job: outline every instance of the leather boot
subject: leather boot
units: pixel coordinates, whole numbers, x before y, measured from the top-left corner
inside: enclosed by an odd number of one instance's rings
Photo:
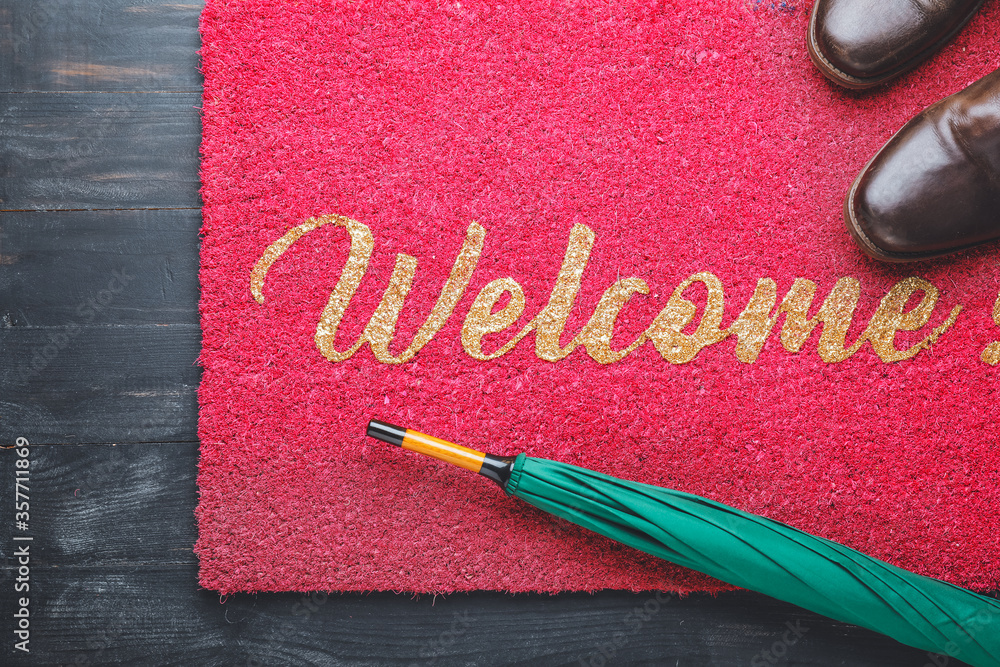
[[[863,251],[873,258],[894,262],[914,261],[936,257],[1000,238],[1000,73],[998,69],[961,91],[927,108],[904,126],[875,155],[854,182],[845,199],[844,216],[848,229]]]
[[[953,38],[978,10],[984,0],[817,0],[813,8],[808,32],[807,47],[813,62],[827,78],[847,88],[862,89],[880,84],[913,68]]]

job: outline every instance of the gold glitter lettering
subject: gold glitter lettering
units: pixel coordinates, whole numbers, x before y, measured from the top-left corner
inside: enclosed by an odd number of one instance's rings
[[[524,313],[525,301],[522,287],[510,277],[492,281],[482,289],[471,306],[464,323],[461,334],[463,349],[473,358],[484,361],[494,359],[505,354],[519,342],[529,330],[524,329],[510,341],[491,354],[486,354],[481,350],[482,339],[485,335],[502,331],[514,323]],[[493,312],[494,307],[505,293],[510,294],[510,299],[506,306],[497,312]]]
[[[685,363],[692,360],[702,348],[723,340],[728,334],[719,329],[723,314],[724,298],[722,283],[715,275],[707,272],[701,272],[693,275],[684,281],[675,289],[666,306],[655,319],[645,333],[665,360],[673,364]],[[694,303],[682,297],[683,292],[695,282],[701,282],[706,286],[708,293],[705,308],[698,326],[694,333],[689,335],[682,333],[683,329],[692,322],[697,309]]]
[[[311,218],[291,230],[269,246],[259,259],[251,273],[250,286],[252,296],[258,303],[263,304],[264,300],[262,290],[266,275],[272,264],[296,241],[304,235],[319,227],[332,222],[337,226],[359,225],[365,230],[369,229],[361,224],[344,216],[334,215],[324,215],[317,218]],[[369,230],[368,234],[369,244],[368,255],[371,251],[371,235]]]
[[[351,239],[350,253],[340,277],[322,313],[316,329],[315,342],[324,357],[331,361],[343,361],[349,358],[358,350],[365,340],[363,336],[344,352],[337,351],[335,347],[335,337],[344,313],[366,272],[373,246],[372,234],[368,227],[351,219],[344,219]]]
[[[1000,341],[990,343],[981,354],[981,360],[988,365],[995,366],[1000,362]],[[995,324],[1000,325],[1000,295],[999,293],[993,308],[992,315]]]
[[[806,318],[815,293],[816,284],[800,278],[795,281],[778,308],[774,311],[777,295],[776,283],[771,278],[761,278],[744,310],[726,331],[727,335],[736,335],[738,339],[735,351],[737,358],[744,363],[752,363],[757,359],[764,344],[771,333],[775,324],[782,313],[787,314],[781,333],[781,340],[786,349],[797,352],[815,327],[817,321]]]
[[[536,354],[539,358],[553,362],[564,358],[572,352],[580,342],[575,338],[564,347],[560,347],[560,339],[577,294],[580,289],[582,274],[588,262],[595,235],[591,229],[581,224],[575,224],[570,233],[569,241],[562,266],[547,304],[529,324],[518,335],[518,340],[532,330],[536,330]]]
[[[863,336],[870,341],[874,350],[884,362],[893,362],[908,359],[914,356],[922,349],[928,348],[934,342],[954,323],[962,307],[956,306],[942,325],[934,329],[932,333],[916,344],[905,350],[896,350],[894,343],[894,338],[897,331],[916,331],[927,324],[936,305],[939,294],[938,289],[929,282],[917,277],[909,277],[895,284],[883,299],[873,315]],[[906,313],[904,309],[911,296],[918,290],[923,292],[923,297],[918,305]]]
[[[264,302],[262,291],[264,280],[271,265],[297,240],[310,231],[329,223],[347,228],[351,241],[350,252],[339,280],[322,313],[316,329],[315,342],[323,356],[334,363],[351,358],[366,340],[370,343],[376,358],[382,363],[395,364],[407,362],[433,338],[446,322],[464,293],[480,257],[486,231],[475,222],[470,224],[464,243],[438,299],[427,319],[417,332],[411,345],[397,357],[388,352],[399,316],[415,275],[416,259],[403,254],[398,254],[395,268],[383,298],[359,339],[345,351],[335,349],[335,336],[345,312],[367,270],[373,247],[373,239],[370,229],[360,222],[339,215],[325,215],[305,221],[267,248],[251,273],[251,293],[260,304]]]
[[[436,335],[448,320],[468,285],[481,255],[485,237],[485,229],[474,221],[469,226],[465,240],[446,282],[435,305],[427,319],[417,332],[411,345],[398,356],[393,356],[389,351],[389,345],[395,334],[396,322],[410,288],[416,268],[416,259],[402,254],[397,257],[397,263],[384,297],[366,328],[362,338],[370,341],[373,352],[378,361],[388,364],[400,364],[410,360]]]
[[[791,352],[799,352],[817,324],[818,320],[808,318],[808,311],[813,301],[816,290],[816,284],[810,280],[799,278],[794,281],[792,286],[782,302],[782,310],[786,315],[785,321],[780,334],[780,340],[784,348]]]
[[[462,348],[474,359],[488,361],[506,354],[530,332],[536,332],[535,353],[541,359],[554,362],[563,359],[582,344],[591,358],[602,365],[620,361],[648,340],[669,364],[689,363],[704,348],[736,335],[735,357],[745,364],[755,362],[782,313],[785,317],[779,340],[787,351],[798,354],[819,324],[823,324],[816,351],[825,363],[846,361],[867,341],[884,363],[908,360],[937,341],[955,323],[962,307],[956,305],[942,323],[917,343],[903,350],[896,349],[896,334],[901,331],[918,331],[927,326],[939,299],[939,290],[927,280],[914,276],[896,283],[881,301],[860,337],[848,347],[846,341],[860,297],[860,282],[854,277],[839,278],[814,316],[808,316],[816,295],[817,284],[801,277],[795,280],[777,308],[777,285],[771,278],[760,278],[745,308],[726,330],[719,328],[724,314],[724,289],[718,277],[708,272],[695,273],[678,285],[665,306],[638,339],[620,350],[610,348],[617,319],[634,294],[649,294],[647,282],[635,277],[617,281],[606,289],[585,327],[564,346],[560,343],[595,242],[595,233],[585,225],[575,224],[570,232],[565,255],[546,306],[511,339],[491,353],[483,352],[483,337],[509,329],[523,314],[526,302],[522,287],[510,277],[492,281],[479,292],[461,326]],[[264,304],[263,287],[269,268],[302,236],[328,223],[345,228],[350,236],[350,251],[341,275],[317,323],[315,343],[324,357],[335,363],[352,357],[367,340],[377,361],[393,365],[409,361],[443,328],[466,291],[482,253],[486,231],[474,221],[469,226],[464,241],[435,305],[407,348],[396,356],[390,351],[398,322],[415,277],[418,259],[399,253],[386,291],[358,340],[343,352],[335,348],[335,337],[345,313],[366,273],[373,248],[372,232],[364,224],[340,215],[322,215],[298,225],[268,247],[256,263],[250,275],[250,291],[256,302]],[[684,333],[693,323],[699,308],[683,294],[698,281],[708,290],[703,313],[693,332]],[[1000,365],[1000,340],[987,346],[980,355],[984,364]],[[1000,294],[993,308],[993,319],[1000,327]],[[916,292],[923,292],[919,303],[909,310],[905,309]],[[493,312],[505,295],[510,295],[505,306]]]
[[[780,340],[787,351],[798,353],[819,322],[824,324],[818,344],[818,355],[826,362],[833,363],[845,360],[856,353],[865,340],[862,335],[850,348],[845,347],[846,335],[852,323],[854,311],[860,296],[860,283],[853,277],[845,277],[838,280],[814,318],[807,318],[808,312],[815,295],[816,284],[806,279],[796,279],[775,315],[774,320],[782,312],[786,313],[786,319],[781,331]]]
[[[729,327],[727,333],[736,335],[738,340],[735,349],[736,356],[741,362],[751,363],[756,360],[766,340],[769,336],[781,310],[771,314],[776,302],[777,292],[776,283],[770,278],[760,278],[754,292],[743,311]],[[783,301],[782,308],[786,305]]]
[[[362,340],[368,340],[376,359],[384,363],[403,363],[390,353],[389,347],[394,337],[396,325],[407,295],[410,291],[417,267],[417,259],[401,253],[397,254],[396,263],[387,288],[378,306],[369,321],[362,335]]]
[[[780,336],[781,343],[787,351],[798,353],[819,322],[824,324],[818,347],[819,356],[829,363],[842,361],[855,353],[865,341],[864,335],[850,348],[845,348],[845,340],[860,293],[859,282],[852,278],[843,278],[838,281],[814,318],[808,318],[808,312],[815,296],[816,284],[806,279],[796,279],[778,308],[774,309],[777,293],[775,281],[762,277],[743,312],[736,319],[725,333],[737,335],[736,357],[742,362],[751,363],[755,361],[782,312],[786,315]]]
[[[342,361],[353,355],[365,340],[363,336],[350,348],[344,352],[337,351],[334,346],[335,335],[345,311],[366,272],[373,247],[373,239],[370,229],[363,224],[344,216],[334,215],[325,215],[317,218],[311,218],[288,232],[280,239],[269,246],[258,261],[251,274],[251,293],[258,303],[264,303],[262,289],[267,272],[273,263],[297,240],[307,233],[329,223],[347,228],[351,241],[350,253],[339,280],[321,316],[314,340],[324,356],[331,361]]]
[[[852,277],[845,277],[838,280],[814,319],[823,323],[823,328],[818,344],[818,353],[821,359],[829,364],[845,360],[854,354],[864,342],[865,338],[863,333],[851,347],[846,347],[846,335],[852,323],[853,315],[860,297],[860,282]]]
[[[616,320],[622,309],[634,293],[649,294],[649,289],[645,281],[634,277],[618,281],[608,288],[602,296],[590,320],[578,336],[576,342],[585,346],[590,357],[602,365],[619,361],[629,354],[647,340],[646,335],[642,334],[632,344],[620,350],[612,350],[610,345]]]

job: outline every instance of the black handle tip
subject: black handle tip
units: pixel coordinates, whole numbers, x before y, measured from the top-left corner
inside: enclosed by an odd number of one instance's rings
[[[401,446],[407,429],[374,419],[369,421],[366,432],[367,436],[372,437],[392,445]]]
[[[514,461],[516,457],[508,457],[486,454],[479,474],[491,479],[504,489],[512,473]]]

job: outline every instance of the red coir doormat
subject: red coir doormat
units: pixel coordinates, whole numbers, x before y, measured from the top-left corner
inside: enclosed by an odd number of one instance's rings
[[[809,62],[803,42],[810,5],[791,2],[515,2],[365,3],[208,0],[204,16],[204,209],[199,542],[202,586],[223,592],[275,590],[540,591],[618,589],[721,590],[719,583],[597,538],[508,498],[484,478],[365,439],[365,425],[372,416],[497,454],[525,452],[702,495],[783,521],[918,572],[981,590],[1000,587],[1000,501],[997,438],[1000,264],[996,245],[935,262],[893,267],[863,258],[841,222],[841,201],[850,181],[879,146],[914,113],[996,68],[1000,5],[992,2],[949,47],[918,71],[874,93],[851,94],[826,83]]]

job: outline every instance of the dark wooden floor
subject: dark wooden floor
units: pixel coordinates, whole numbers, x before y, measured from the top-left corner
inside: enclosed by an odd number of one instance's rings
[[[750,593],[676,599],[609,591],[593,595],[513,596],[490,592],[434,598],[388,593],[338,595],[293,593],[220,597],[197,587],[194,543],[197,451],[199,186],[198,169],[200,82],[197,59],[199,0],[0,0],[0,443],[8,448],[0,451],[0,664],[275,665],[511,664],[792,665],[920,666],[945,662],[865,631]],[[19,436],[30,441],[29,530],[15,528],[15,440]],[[16,650],[15,617],[21,596],[29,597],[30,655]],[[20,573],[16,550],[30,544],[29,574]],[[19,578],[28,580],[30,592],[14,593]],[[629,613],[645,607],[641,622]]]

